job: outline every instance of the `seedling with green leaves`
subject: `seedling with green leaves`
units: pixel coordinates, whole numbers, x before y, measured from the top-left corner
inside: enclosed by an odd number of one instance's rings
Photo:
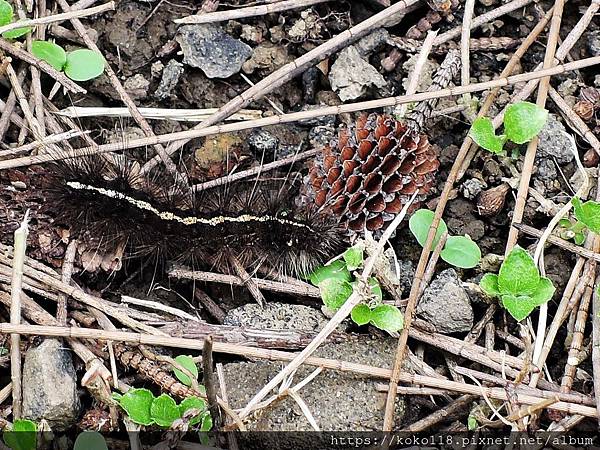
[[[590,200],[583,203],[578,197],[574,197],[571,201],[574,207],[574,211],[575,219],[571,218],[564,218],[559,221],[558,226],[556,230],[556,234],[563,239],[568,240],[572,240],[578,245],[584,244],[585,239],[585,233],[588,229],[593,232],[600,234],[600,203]]]
[[[319,287],[322,299],[326,307],[333,311],[337,311],[347,300],[351,296],[355,289],[359,289],[359,282],[353,273],[362,267],[364,262],[364,246],[359,244],[344,252],[341,259],[337,259],[328,265],[317,268],[309,277],[310,282]],[[381,288],[376,278],[371,277],[368,281],[370,293],[364,301],[353,308],[351,312],[351,319],[360,326],[370,324],[389,333],[397,332],[403,328],[403,315],[397,307],[382,303],[383,295]]]
[[[600,234],[600,203],[591,200],[583,202],[577,197],[573,197],[571,201],[574,207],[574,213],[579,222],[580,222],[591,231],[597,234]]]
[[[57,70],[62,71],[70,78],[75,81],[86,81],[97,77],[103,73],[105,66],[105,61],[101,54],[88,49],[79,49],[67,52],[60,46],[54,42],[36,40],[32,42],[32,54],[38,58],[45,61]]]
[[[587,228],[582,222],[568,218],[564,218],[559,221],[558,226],[556,230],[556,234],[561,238],[567,240],[573,240],[574,244],[580,245],[584,243],[585,239],[585,233],[584,233]]]
[[[130,389],[130,390],[124,394],[113,393],[113,398],[126,413],[129,419],[136,424],[147,426],[156,425],[160,427],[167,428],[171,427],[173,422],[181,418],[185,415],[190,416],[189,425],[199,425],[200,431],[209,431],[212,427],[212,421],[206,401],[199,397],[188,397],[179,404],[168,394],[162,394],[156,398],[150,390],[143,388]]]
[[[486,273],[480,281],[480,287],[488,296],[500,298],[502,305],[517,321],[521,321],[528,317],[535,308],[549,301],[553,296],[555,288],[551,280],[541,276],[533,258],[521,247],[515,246],[502,264],[498,275]]]
[[[440,256],[444,261],[456,267],[468,269],[477,266],[481,258],[481,252],[477,244],[467,236],[448,236],[445,244]],[[421,246],[425,245],[429,231],[433,222],[434,214],[432,211],[425,209],[420,209],[413,214],[409,220],[409,228]],[[434,240],[433,244],[434,248],[438,243],[443,234],[447,232],[447,226],[443,220],[440,220]]]
[[[137,424],[146,426],[155,425],[166,428],[170,428],[174,421],[186,417],[189,421],[189,425],[200,425],[200,431],[209,431],[212,427],[212,419],[208,410],[208,406],[205,400],[199,397],[187,397],[178,405],[174,399],[167,394],[162,394],[156,398],[150,390],[143,389],[131,389],[124,394],[113,393],[113,397],[127,414],[130,420]],[[189,372],[189,375],[174,367],[175,375],[181,383],[189,386],[193,385],[190,375],[198,379],[198,368],[190,355],[179,355],[174,359],[177,363]],[[199,385],[201,393],[205,393],[204,387]]]
[[[504,153],[503,146],[509,140],[517,144],[523,144],[534,138],[543,129],[548,117],[548,111],[530,102],[519,102],[511,105],[506,109],[504,116],[504,134],[496,135],[492,121],[487,117],[479,117],[474,121],[470,130],[469,135],[479,146],[488,150],[493,153],[500,154]]]
[[[12,5],[5,0],[0,0],[0,26],[4,26],[14,22],[14,11]],[[28,33],[33,29],[30,27],[23,27],[10,30],[2,33],[2,37],[9,39],[15,39]]]

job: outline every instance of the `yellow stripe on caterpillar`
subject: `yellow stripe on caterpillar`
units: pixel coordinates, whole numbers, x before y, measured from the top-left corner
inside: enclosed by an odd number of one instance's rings
[[[289,220],[267,215],[263,216],[256,216],[248,214],[244,214],[239,216],[219,216],[208,219],[194,216],[189,216],[183,217],[168,211],[160,211],[148,202],[131,197],[115,190],[97,187],[79,182],[70,181],[66,183],[71,189],[92,191],[111,198],[125,201],[138,208],[152,213],[164,220],[176,221],[185,225],[195,225],[200,224],[214,226],[227,223],[267,222],[272,221],[300,228],[304,228],[313,231],[308,225]]]

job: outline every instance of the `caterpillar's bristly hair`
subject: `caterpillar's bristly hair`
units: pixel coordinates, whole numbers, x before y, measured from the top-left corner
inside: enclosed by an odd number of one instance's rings
[[[177,188],[166,173],[156,173],[150,179],[140,175],[139,165],[120,156],[104,159],[97,155],[57,162],[47,190],[49,202],[59,206],[62,215],[56,219],[69,226],[73,235],[80,239],[101,239],[111,247],[127,242],[127,254],[131,257],[148,257],[156,254],[160,258],[188,263],[196,267],[217,266],[222,269],[227,267],[228,255],[233,255],[251,271],[261,266],[282,275],[299,276],[305,275],[340,251],[344,234],[337,224],[337,220],[308,207],[296,207],[294,199],[297,190],[285,181],[262,181],[242,182],[202,193],[195,198],[189,198],[189,190]]]

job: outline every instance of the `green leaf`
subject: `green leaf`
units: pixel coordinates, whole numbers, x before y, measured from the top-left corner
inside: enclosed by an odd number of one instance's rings
[[[507,137],[512,141],[518,144],[522,144],[529,141],[541,131],[547,121],[548,115],[548,111],[530,102],[519,102],[509,106],[506,110],[504,117],[504,130]]]
[[[409,218],[409,228],[421,246],[425,245],[430,228],[434,218],[434,212],[426,209],[419,209]],[[433,247],[435,247],[443,233],[447,231],[447,227],[444,221],[440,219],[433,244]]]
[[[32,42],[31,51],[34,56],[45,61],[57,70],[61,71],[66,62],[66,53],[62,47],[54,43],[45,41],[36,40]]]
[[[481,278],[479,285],[482,290],[490,297],[500,297],[501,294],[499,290],[498,283],[498,275],[487,273]]]
[[[351,314],[351,318],[357,325],[362,326],[367,324],[371,319],[371,310],[368,305],[362,303],[357,305],[352,309]]]
[[[338,310],[350,296],[353,290],[352,286],[348,281],[334,278],[329,278],[322,281],[318,286],[320,290],[321,296],[326,307],[334,311]]]
[[[11,30],[7,31],[3,33],[2,32],[2,37],[6,38],[7,39],[15,39],[24,35],[32,31],[33,27],[21,27]]]
[[[208,412],[206,412],[202,417],[202,421],[200,429],[201,432],[207,432],[211,430],[213,426],[212,418]]]
[[[400,310],[396,307],[392,305],[387,305],[379,305],[371,310],[371,318],[370,323],[382,330],[389,332],[396,332],[402,329],[404,324],[403,316]]]
[[[83,431],[78,435],[74,444],[73,450],[108,450],[106,442],[103,436],[99,432],[93,431]]]
[[[196,365],[192,357],[188,355],[179,355],[174,360],[186,369],[197,379],[198,377],[198,370]],[[183,372],[178,369],[174,368],[174,373],[179,381],[187,386],[191,386],[192,383],[188,375],[184,374]]]
[[[502,296],[502,303],[509,313],[514,318],[518,321],[521,321],[528,317],[531,312],[538,306],[534,300],[530,297],[526,295],[520,296],[516,296],[511,294],[507,294]]]
[[[469,414],[467,422],[467,426],[469,431],[473,431],[477,429],[478,423],[475,417],[470,415]]]
[[[160,396],[154,399],[151,405],[150,413],[152,418],[159,426],[170,427],[173,422],[181,417],[181,413],[173,398],[166,394],[161,394]]]
[[[499,290],[502,294],[525,295],[533,294],[536,290],[540,281],[540,277],[539,272],[531,256],[521,247],[515,246],[505,260],[500,269],[498,279],[498,284]]]
[[[64,66],[64,73],[70,78],[75,81],[86,81],[97,77],[103,73],[105,65],[105,61],[101,54],[87,49],[79,49],[66,54],[66,63]]]
[[[13,20],[13,8],[11,4],[5,0],[0,0],[0,26],[4,26],[11,23]]]
[[[582,245],[585,241],[585,235],[582,233],[576,233],[573,240],[578,245]]]
[[[600,235],[600,203],[591,200],[584,203],[577,197],[573,197],[572,201],[576,218],[585,225],[592,231]]]
[[[309,280],[313,285],[318,286],[322,281],[326,279],[333,278],[348,281],[352,281],[352,276],[348,270],[344,261],[340,260],[335,260],[331,264],[324,266],[318,267],[313,273],[308,276]]]
[[[491,120],[487,117],[479,117],[474,121],[470,130],[469,135],[478,146],[497,154],[502,152],[506,138],[504,135],[496,136],[494,127]]]
[[[127,412],[128,416],[132,422],[142,425],[151,425],[154,421],[150,412],[154,397],[154,396],[150,390],[143,388],[138,389],[131,389],[123,395],[121,397],[118,401],[121,407]]]
[[[378,281],[375,277],[371,277],[368,279],[368,283],[371,289],[372,294],[376,296],[380,303],[383,299],[383,293],[380,285]]]
[[[549,301],[553,296],[555,291],[555,287],[550,279],[546,277],[541,277],[540,281],[537,288],[535,292],[530,296],[532,301],[538,306],[543,304]]]
[[[344,252],[342,256],[346,264],[347,270],[352,271],[358,269],[362,264],[364,259],[363,255],[364,249],[362,245],[357,245],[350,248]]]
[[[464,236],[449,236],[445,244],[444,248],[440,254],[441,258],[448,263],[456,267],[463,268],[472,268],[478,265],[481,258],[481,252],[477,244],[468,237]]]
[[[37,443],[37,427],[35,423],[30,420],[22,419],[18,419],[13,422],[12,429],[4,432],[3,437],[4,443],[13,450],[35,450]]]
[[[183,417],[186,412],[192,409],[198,410],[198,414],[189,420],[189,425],[194,425],[199,423],[203,420],[203,415],[206,411],[208,406],[205,400],[198,397],[187,397],[180,403],[179,407],[180,415]]]

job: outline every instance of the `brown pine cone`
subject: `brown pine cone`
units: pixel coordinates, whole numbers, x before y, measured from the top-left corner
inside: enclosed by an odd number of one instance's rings
[[[594,113],[594,105],[592,102],[585,100],[580,100],[574,105],[573,110],[578,116],[582,119],[587,122],[593,117]]]
[[[338,139],[329,146],[325,147],[310,169],[307,184],[309,195],[320,209],[326,209],[340,218],[340,222],[352,233],[361,233],[366,229],[372,232],[379,232],[385,229],[415,192],[420,193],[408,212],[416,210],[432,189],[435,174],[439,166],[437,155],[426,136],[410,132],[405,125],[388,116],[372,114],[361,116],[353,126],[340,132]]]
[[[479,216],[491,216],[500,212],[504,206],[507,193],[509,192],[511,188],[506,182],[501,185],[491,188],[480,193],[477,202],[477,208]]]

